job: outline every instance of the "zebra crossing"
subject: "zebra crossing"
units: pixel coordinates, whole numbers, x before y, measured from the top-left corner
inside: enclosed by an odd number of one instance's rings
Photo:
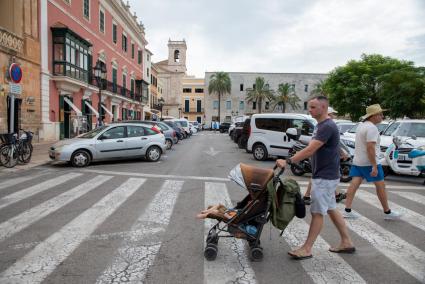
[[[195,213],[209,205],[221,203],[229,207],[246,194],[223,178],[209,177],[186,177],[89,170],[71,172],[42,172],[23,177],[0,181],[0,283],[28,283],[55,282],[57,271],[65,269],[72,263],[72,269],[88,271],[79,257],[98,263],[92,275],[80,274],[68,282],[102,283],[151,283],[152,275],[160,271],[159,266],[166,265],[168,274],[155,276],[162,283],[170,283],[179,274],[190,275],[174,283],[291,283],[299,279],[307,283],[367,283],[380,273],[373,268],[377,261],[386,263],[390,268],[382,272],[386,282],[425,283],[425,207],[425,191],[396,187],[390,194],[390,207],[403,212],[402,220],[377,223],[376,219],[382,216],[379,200],[367,186],[356,194],[356,203],[370,210],[357,212],[360,218],[346,221],[351,235],[355,236],[358,253],[346,257],[329,252],[328,248],[335,243],[336,232],[329,227],[316,241],[312,259],[299,262],[291,260],[286,254],[288,249],[298,246],[305,240],[309,226],[309,219],[294,219],[280,238],[278,230],[270,228],[270,233],[265,229],[261,240],[265,256],[261,263],[251,261],[245,240],[230,238],[220,238],[217,260],[210,262],[203,258],[203,246],[209,230],[215,221],[208,219],[201,221],[195,219]],[[171,262],[166,259],[176,259],[171,248],[180,245],[182,237],[171,224],[174,214],[184,214],[185,224],[178,224],[186,230],[193,232],[193,244],[186,248],[187,254],[176,257],[185,264]],[[108,230],[111,220],[119,220],[121,216],[131,216],[131,223],[122,220],[122,225],[116,225],[114,230]],[[197,198],[204,201],[196,208],[186,208],[185,201],[189,198]],[[96,243],[109,258],[98,257],[95,253],[84,254],[86,250],[100,251]],[[63,218],[70,218],[56,223],[65,207],[71,212]],[[408,226],[412,231],[395,231],[397,224]],[[41,229],[49,223],[49,233],[30,234]],[[194,275],[191,266],[202,262],[199,270]],[[412,242],[411,235],[422,236],[419,240]],[[67,283],[67,279],[63,278],[60,283]],[[372,257],[367,251],[375,251]]]

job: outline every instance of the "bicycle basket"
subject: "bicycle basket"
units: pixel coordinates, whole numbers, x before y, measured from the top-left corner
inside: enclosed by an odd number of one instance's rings
[[[14,143],[15,139],[15,137],[13,133],[6,133],[4,134],[0,134],[0,140],[2,144],[10,144]]]

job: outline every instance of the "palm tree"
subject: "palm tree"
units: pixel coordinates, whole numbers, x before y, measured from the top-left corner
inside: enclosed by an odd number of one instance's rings
[[[326,97],[326,92],[325,87],[326,89],[325,82],[326,81],[321,80],[316,84],[315,84],[314,88],[311,92],[310,95],[311,97],[319,95],[325,95]]]
[[[270,90],[269,85],[265,83],[265,81],[263,77],[258,77],[255,79],[255,83],[254,88],[250,88],[246,90],[247,92],[247,98],[246,96],[247,101],[251,101],[259,103],[258,104],[258,108],[260,114],[262,110],[262,104],[263,100],[271,100],[273,96],[273,92],[274,91]]]
[[[278,87],[277,93],[278,94],[273,97],[274,109],[278,106],[282,106],[282,113],[284,113],[288,104],[295,110],[300,108],[300,106],[298,102],[301,101],[299,97],[295,94],[295,92],[292,88],[288,83],[282,84],[281,82]]]
[[[231,93],[231,81],[228,73],[224,72],[217,72],[211,76],[209,84],[208,89],[209,94],[217,93],[218,97],[218,120],[220,123],[220,106],[221,96],[227,93]]]

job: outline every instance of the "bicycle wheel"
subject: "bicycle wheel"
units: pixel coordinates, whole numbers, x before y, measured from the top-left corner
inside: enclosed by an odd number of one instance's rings
[[[0,161],[2,165],[8,168],[11,168],[15,166],[18,162],[18,153],[17,148],[15,145],[11,144],[12,145],[7,145],[2,147],[0,150]]]
[[[23,163],[29,163],[31,159],[32,153],[32,148],[30,144],[26,142],[25,142],[20,145],[19,158],[19,160]]]

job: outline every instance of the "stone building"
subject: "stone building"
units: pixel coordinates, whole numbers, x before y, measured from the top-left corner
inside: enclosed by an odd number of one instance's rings
[[[0,116],[0,133],[18,132],[20,128],[35,132],[35,140],[39,139],[40,117],[41,112],[40,105],[40,46],[38,14],[38,0],[1,0],[0,5]],[[21,76],[22,79],[18,82],[16,78]],[[9,71],[12,71],[12,77]],[[12,112],[14,115],[12,119]]]
[[[203,78],[196,78],[193,76],[184,76],[182,83],[182,89],[181,102],[183,115],[182,116],[190,121],[198,121],[199,123],[203,123],[204,117],[204,102],[205,84]]]
[[[220,118],[221,122],[230,121],[233,116],[242,115],[248,115],[259,112],[255,102],[247,102],[246,97],[247,89],[253,88],[257,77],[263,77],[271,90],[277,90],[280,83],[287,83],[291,85],[295,93],[301,100],[299,109],[293,109],[289,106],[286,106],[286,112],[307,113],[307,100],[313,90],[318,83],[327,78],[327,74],[299,73],[271,73],[237,72],[228,72],[232,85],[230,94],[226,94],[221,97],[220,109]],[[216,72],[205,72],[205,123],[210,124],[212,120],[218,118],[218,98],[217,94],[208,94],[208,88],[210,77]],[[282,112],[279,108],[273,109],[270,103],[264,102],[262,106],[262,112]]]
[[[169,40],[168,45],[168,59],[155,63],[155,67],[158,73],[158,79],[163,83],[163,98],[165,102],[163,108],[163,115],[168,116],[179,117],[182,115],[181,108],[181,100],[182,84],[183,78],[186,74],[186,52],[187,48],[185,40],[181,41],[173,41]]]

